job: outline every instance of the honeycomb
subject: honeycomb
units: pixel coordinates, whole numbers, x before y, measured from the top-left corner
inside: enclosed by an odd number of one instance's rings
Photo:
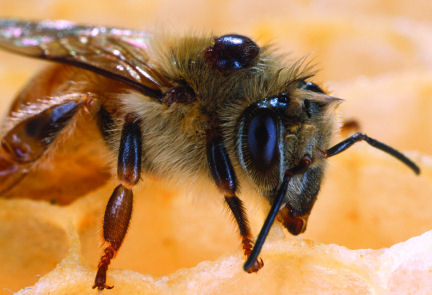
[[[114,289],[102,291],[107,294],[426,294],[432,289],[432,125],[432,26],[429,22],[432,6],[428,1],[419,0],[415,5],[401,0],[391,1],[292,1],[288,4],[283,0],[257,1],[153,1],[45,1],[36,3],[0,0],[2,15],[34,19],[52,18],[135,28],[154,28],[162,24],[179,32],[188,31],[238,32],[253,36],[261,43],[272,40],[281,52],[291,52],[294,59],[307,53],[320,70],[316,79],[335,95],[347,99],[338,109],[341,121],[355,119],[366,133],[404,151],[421,166],[422,174],[418,177],[398,162],[365,144],[360,144],[330,160],[326,178],[304,235],[292,237],[278,224],[274,225],[262,251],[265,267],[257,274],[245,274],[242,269],[243,258],[235,225],[220,196],[206,187],[193,194],[167,186],[159,180],[147,179],[135,190],[135,201],[131,224],[125,240],[108,273],[108,283],[115,285]],[[92,287],[98,261],[103,249],[101,236],[102,222],[105,205],[116,183],[114,179],[101,187],[64,205],[54,204],[40,196],[0,200],[0,294],[96,294]],[[47,63],[0,52],[0,81],[1,107],[4,115],[14,95],[25,83],[27,79]],[[269,206],[255,197],[243,195],[255,236]],[[335,141],[347,135],[342,133]]]

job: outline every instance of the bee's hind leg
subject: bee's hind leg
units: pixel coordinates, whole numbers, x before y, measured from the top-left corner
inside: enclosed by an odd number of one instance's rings
[[[103,236],[108,245],[104,250],[104,254],[100,260],[93,288],[96,288],[100,290],[113,288],[113,286],[106,285],[106,274],[111,260],[115,255],[119,249],[126,234],[132,212],[133,198],[132,187],[137,184],[140,178],[141,170],[142,136],[140,122],[134,114],[126,114],[125,121],[122,130],[118,158],[117,175],[120,183],[114,190],[108,202],[104,216],[103,229]]]
[[[5,134],[1,140],[0,149],[0,193],[2,194],[8,191],[13,187],[26,175],[33,164],[37,162],[48,149],[52,142],[56,139],[58,135],[70,121],[87,100],[80,97],[76,99],[70,99],[58,104],[53,105],[33,115],[26,118],[19,122]]]

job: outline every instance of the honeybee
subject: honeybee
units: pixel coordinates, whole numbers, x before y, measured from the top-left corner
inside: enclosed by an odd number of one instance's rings
[[[56,62],[31,80],[16,98],[6,119],[0,150],[0,190],[3,195],[13,195],[23,191],[36,193],[43,190],[52,194],[81,194],[97,187],[108,177],[112,162],[117,169],[118,186],[114,189],[106,208],[103,224],[103,236],[107,246],[100,260],[93,287],[100,290],[113,288],[105,283],[108,266],[122,244],[130,221],[133,202],[133,187],[146,175],[190,181],[202,177],[220,190],[237,223],[246,260],[243,269],[249,273],[258,271],[264,264],[258,255],[276,217],[294,235],[304,232],[310,212],[318,194],[325,169],[326,159],[343,151],[359,141],[363,141],[397,158],[419,175],[420,168],[400,152],[362,133],[356,133],[330,148],[330,141],[334,132],[334,110],[342,100],[331,96],[311,80],[314,74],[300,62],[289,66],[267,46],[259,46],[251,39],[243,35],[159,37],[141,31],[95,26],[84,26],[65,21],[48,21],[34,22],[5,19],[0,21],[0,47],[13,52]],[[246,213],[239,195],[241,186],[253,188],[272,205],[255,243],[251,234]],[[99,158],[107,152],[113,157]],[[30,175],[34,181],[26,183]]]

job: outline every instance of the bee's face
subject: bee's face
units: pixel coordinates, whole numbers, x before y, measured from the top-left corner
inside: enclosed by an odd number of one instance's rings
[[[236,127],[236,152],[240,165],[247,175],[256,185],[261,194],[271,201],[280,185],[286,170],[296,166],[305,155],[309,155],[313,162],[310,168],[303,174],[297,176],[292,179],[285,201],[300,212],[308,212],[314,201],[319,189],[324,167],[322,152],[327,149],[333,128],[332,110],[339,100],[328,96],[315,84],[302,80],[296,81],[291,79],[281,85],[289,85],[284,92],[262,98],[247,106],[238,119]]]

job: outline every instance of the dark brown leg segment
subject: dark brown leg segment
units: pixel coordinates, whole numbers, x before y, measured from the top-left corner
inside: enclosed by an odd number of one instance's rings
[[[234,171],[220,136],[212,134],[208,136],[207,151],[207,157],[211,173],[215,182],[219,189],[224,195],[227,203],[233,214],[238,225],[242,241],[242,246],[246,257],[249,257],[252,250],[253,244],[246,214],[241,200],[236,196],[237,182]],[[263,260],[255,258],[250,272],[258,271],[263,265]]]
[[[122,185],[116,186],[116,188],[110,198],[106,208],[103,227],[104,240],[109,244],[105,249],[98,266],[98,270],[93,288],[103,289],[104,288],[110,289],[114,286],[106,286],[106,273],[111,260],[119,249],[126,234],[129,223],[131,217],[133,200],[133,195],[132,190],[126,188]]]
[[[131,216],[133,203],[133,198],[132,187],[139,181],[141,172],[142,136],[140,125],[140,121],[132,114],[128,114],[125,119],[122,131],[118,159],[118,166],[117,173],[121,184],[116,187],[108,202],[104,217],[103,229],[104,239],[108,244],[104,251],[104,255],[101,257],[93,288],[97,288],[100,290],[113,288],[113,286],[106,285],[106,274],[111,261],[119,249],[125,237]]]

